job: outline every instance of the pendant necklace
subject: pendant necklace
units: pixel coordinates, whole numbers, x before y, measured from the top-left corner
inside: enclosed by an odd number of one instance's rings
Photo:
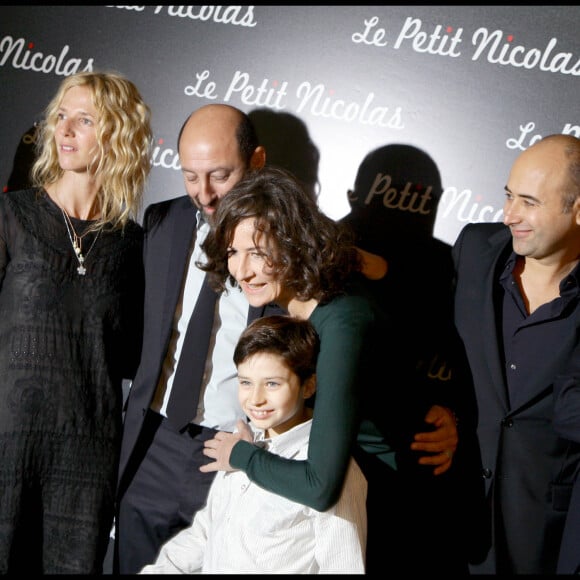
[[[69,216],[65,210],[61,207],[61,211],[64,219],[68,235],[78,262],[77,273],[83,277],[86,273],[86,269],[84,265],[85,260],[93,248],[102,229],[98,230],[86,254],[83,254],[82,249],[82,239],[88,232],[90,228],[88,228],[80,237],[76,232]]]

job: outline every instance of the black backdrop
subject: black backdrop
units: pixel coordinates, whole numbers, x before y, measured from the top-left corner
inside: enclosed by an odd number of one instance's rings
[[[579,95],[580,57],[580,8],[576,6],[10,6],[0,8],[0,184],[6,191],[15,164],[27,150],[23,137],[41,113],[63,76],[81,70],[117,70],[135,81],[152,109],[156,144],[146,203],[184,193],[176,152],[176,137],[183,120],[193,109],[208,102],[227,102],[249,112],[274,113],[264,125],[273,155],[292,156],[298,168],[304,166],[303,152],[317,173],[319,200],[324,212],[337,219],[349,213],[347,191],[353,187],[358,168],[367,154],[388,144],[407,144],[428,153],[439,169],[443,193],[436,216],[434,236],[452,244],[464,222],[501,220],[503,190],[512,161],[537,137],[559,132],[580,135]],[[430,210],[430,183],[396,184],[385,169],[371,191],[359,192],[359,203],[374,203],[380,211],[386,204],[406,212]]]

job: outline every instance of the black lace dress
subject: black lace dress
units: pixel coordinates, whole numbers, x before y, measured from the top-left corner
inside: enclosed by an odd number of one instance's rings
[[[102,231],[92,246],[96,234],[90,233],[82,239],[86,274],[81,276],[61,211],[43,190],[30,189],[0,194],[0,572],[73,573],[100,573],[113,519],[116,478],[122,423],[122,378],[131,378],[137,365],[141,341],[143,282],[141,226],[131,221],[123,231]],[[72,219],[75,230],[80,235],[90,223]]]

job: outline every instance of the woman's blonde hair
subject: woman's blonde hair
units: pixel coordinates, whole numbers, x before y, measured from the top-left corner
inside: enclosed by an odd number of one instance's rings
[[[72,87],[87,86],[91,91],[93,103],[97,113],[96,132],[98,147],[94,160],[90,165],[94,174],[99,176],[101,185],[98,194],[100,217],[96,225],[101,226],[107,223],[114,227],[123,227],[130,218],[135,220],[141,207],[144,189],[151,169],[151,152],[152,144],[151,111],[132,82],[121,75],[113,72],[82,72],[67,77],[62,81],[56,94],[45,109],[44,120],[38,125],[36,142],[37,158],[31,170],[32,184],[37,187],[44,187],[57,181],[64,173],[59,163],[56,144],[54,137],[58,120],[59,108],[66,92]]]

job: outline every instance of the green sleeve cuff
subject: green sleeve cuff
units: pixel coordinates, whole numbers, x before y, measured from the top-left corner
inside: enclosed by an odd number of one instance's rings
[[[233,468],[245,471],[247,470],[251,457],[258,448],[253,444],[247,441],[239,440],[233,447],[230,456],[230,464]]]

